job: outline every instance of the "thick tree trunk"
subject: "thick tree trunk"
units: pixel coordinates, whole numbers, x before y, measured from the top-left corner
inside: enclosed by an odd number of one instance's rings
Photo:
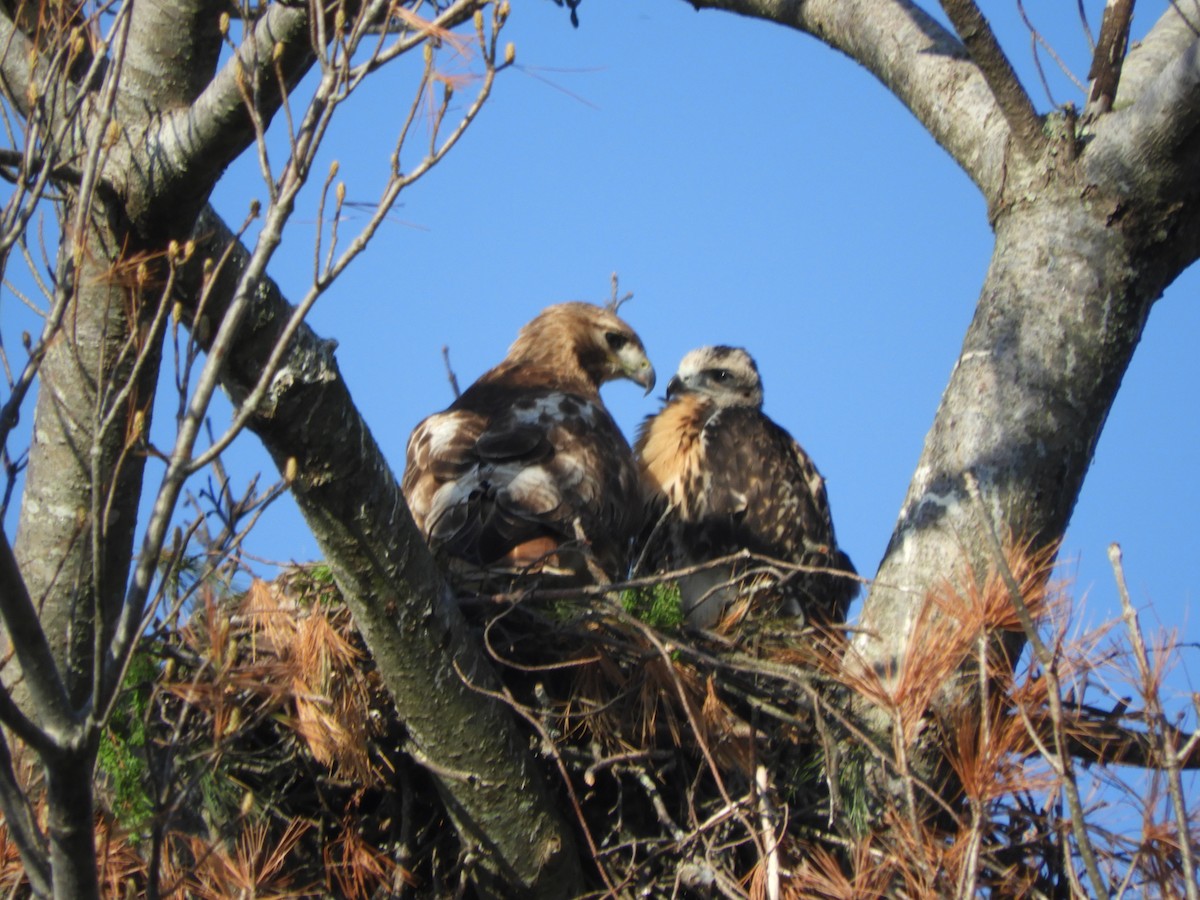
[[[946,583],[962,588],[971,571],[979,576],[996,566],[981,530],[984,521],[1037,549],[1055,543],[1064,533],[1102,428],[1153,302],[1177,272],[1160,260],[1142,237],[1165,225],[1165,212],[1154,222],[1142,215],[1121,217],[1122,201],[1080,190],[1068,171],[997,215],[994,256],[956,367],[943,397],[864,613],[856,650],[876,671],[899,673],[918,613],[931,591]],[[977,509],[967,492],[966,476],[975,476],[986,508]]]
[[[75,709],[81,709],[88,699],[96,644],[92,624],[111,623],[122,601],[129,570],[145,458],[137,442],[149,426],[158,369],[159,348],[146,345],[143,333],[144,312],[134,270],[121,265],[132,236],[114,220],[100,221],[98,212],[80,245],[67,238],[60,249],[58,290],[71,296],[60,329],[43,360],[20,520],[14,550],[29,592],[40,611],[42,622]],[[100,211],[104,206],[96,199],[92,207]]]
[[[64,754],[46,768],[47,829],[55,900],[78,900],[100,896],[95,854],[92,779],[94,759],[94,749],[85,752],[73,751]]]
[[[60,250],[57,289],[69,297],[62,323],[43,360],[19,524],[14,553],[26,589],[38,609],[41,626],[68,697],[71,721],[67,727],[27,700],[34,698],[19,681],[12,694],[34,720],[50,728],[57,746],[43,756],[48,843],[54,897],[75,899],[99,896],[95,860],[92,784],[96,741],[83,738],[82,722],[92,704],[98,655],[101,662],[126,591],[145,463],[141,442],[149,427],[158,372],[159,347],[145,329],[147,318],[135,270],[126,264],[132,238],[117,215],[106,221],[99,219],[105,204],[94,197],[91,227],[77,244],[65,236]]]

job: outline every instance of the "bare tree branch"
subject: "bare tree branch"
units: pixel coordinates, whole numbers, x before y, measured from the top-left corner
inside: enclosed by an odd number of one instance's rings
[[[1166,780],[1177,827],[1181,835],[1188,835],[1190,828],[1181,778],[1182,761],[1176,751],[1177,739],[1168,727],[1160,699],[1159,684],[1147,650],[1136,612],[1131,601],[1124,573],[1119,545],[1112,543],[1109,548],[1108,554],[1117,582],[1124,620],[1133,651],[1149,722]],[[1183,839],[1180,854],[1188,900],[1198,900],[1194,857],[1191,839]]]
[[[206,185],[254,140],[258,124],[268,124],[281,107],[287,91],[309,70],[315,58],[311,35],[314,24],[305,5],[271,4],[226,64],[190,106],[163,118],[147,136],[148,158],[186,184],[196,181]],[[387,61],[422,45],[429,33],[442,34],[468,19],[479,6],[478,0],[457,0],[421,28],[404,29],[394,44],[371,55],[353,75],[358,80]],[[370,6],[362,11],[363,18],[378,17]],[[330,88],[326,100],[332,100],[336,89]],[[345,40],[362,37],[358,33]]]
[[[1089,764],[1122,765],[1145,769],[1158,769],[1164,766],[1161,750],[1154,735],[1145,730],[1145,714],[1120,709],[1108,711],[1080,703],[1062,705],[1061,712],[1067,752],[1074,758]],[[1194,735],[1167,726],[1172,739],[1180,746],[1193,746],[1178,758],[1179,769],[1200,771],[1200,743],[1194,742]],[[1043,743],[1052,743],[1054,739],[1054,724],[1048,712],[1040,718],[1033,716],[1032,721],[1038,740]]]
[[[0,810],[3,814],[9,835],[15,843],[31,887],[36,896],[47,897],[52,893],[51,878],[44,838],[34,817],[28,798],[18,781],[5,735],[0,732]]]
[[[1102,21],[1099,38],[1097,42],[1088,76],[1092,83],[1085,115],[1102,115],[1110,110],[1118,88],[1122,68],[1128,45],[1129,33],[1133,15],[1134,0],[1108,0]]]
[[[1018,147],[1028,156],[1036,156],[1045,144],[1038,115],[984,16],[972,0],[941,0],[941,5],[982,73],[1008,123]]]
[[[394,168],[373,214],[360,232],[334,261],[332,257],[334,246],[330,247],[330,260],[323,271],[319,271],[310,289],[297,305],[290,324],[270,357],[264,362],[258,383],[242,402],[233,422],[222,437],[189,465],[194,471],[203,467],[241,431],[253,415],[266,392],[292,333],[317,300],[345,268],[364,250],[403,190],[421,178],[444,158],[461,138],[477,115],[490,95],[495,76],[501,68],[494,65],[495,46],[487,51],[489,67],[476,96],[450,134],[443,138],[436,127],[433,131],[433,142],[425,159],[405,173]],[[422,92],[418,92],[397,145],[403,145],[409,124],[416,114]],[[432,71],[432,59],[426,61],[426,72],[421,85],[428,84]],[[444,96],[438,119],[445,113],[450,99],[449,94]],[[309,162],[305,161],[299,168],[307,169]]]
[[[0,9],[0,83],[5,95],[17,110],[24,112],[27,105],[28,89],[33,69],[28,62],[31,55],[32,43],[5,12]]]
[[[217,8],[208,0],[148,0],[132,4],[130,33],[126,50],[126,61],[121,79],[122,96],[130,105],[169,112],[191,103],[212,77],[221,49]]]
[[[1063,59],[1054,48],[1036,28],[1025,11],[1023,2],[1017,0],[1017,8],[1019,14],[1031,35],[1031,51],[1048,100],[1055,108],[1059,105],[1053,97],[1043,69],[1038,51],[1039,47],[1047,53],[1063,73],[1081,92],[1085,90],[1084,86],[1076,75],[1072,72]]]
[[[66,690],[45,635],[39,624],[38,612],[31,599],[7,536],[0,531],[0,617],[20,665],[39,723],[46,731],[49,738],[65,744],[74,728],[74,720]]]
[[[268,123],[283,103],[282,86],[292,86],[311,66],[314,60],[309,36],[310,20],[306,5],[271,4],[233,55],[191,105],[165,117],[147,137],[147,145],[155,147],[164,158],[162,164],[167,171],[208,182],[211,175],[218,174],[255,139],[255,132],[251,114]]]

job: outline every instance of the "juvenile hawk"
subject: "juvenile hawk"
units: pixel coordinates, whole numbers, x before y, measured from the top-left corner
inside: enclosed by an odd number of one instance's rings
[[[726,346],[701,347],[686,354],[667,388],[667,403],[659,413],[643,421],[635,447],[647,492],[652,498],[652,519],[657,521],[646,549],[646,558],[659,572],[698,565],[745,550],[786,563],[823,567],[855,573],[847,554],[838,549],[823,479],[810,458],[790,435],[762,412],[763,390],[756,363],[744,349]],[[741,571],[730,565],[708,569],[681,579],[684,610],[690,623],[703,628],[715,624],[733,599],[761,581],[746,574],[753,565],[741,564]],[[838,575],[786,572],[781,593],[786,611],[824,622],[842,622],[858,584]]]

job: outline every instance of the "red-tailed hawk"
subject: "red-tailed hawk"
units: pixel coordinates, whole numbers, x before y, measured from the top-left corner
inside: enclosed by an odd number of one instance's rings
[[[626,574],[631,544],[641,524],[642,505],[638,472],[630,447],[601,400],[598,388],[609,380],[627,378],[652,391],[656,376],[637,334],[611,311],[591,304],[572,302],[548,307],[522,328],[503,362],[483,375],[447,409],[420,422],[410,437],[402,488],[415,520],[443,567],[461,584],[477,584],[534,572],[558,576],[565,582],[614,580]]]
[[[667,404],[658,414],[643,421],[635,447],[646,488],[654,502],[652,521],[656,521],[644,557],[658,571],[686,568],[743,551],[791,563],[855,572],[847,555],[838,549],[823,479],[810,458],[788,432],[762,413],[763,390],[757,366],[745,349],[724,346],[698,348],[686,354],[667,388]],[[740,563],[740,570],[723,565],[680,579],[685,614],[690,624],[706,628],[717,622],[730,602],[763,580],[751,574],[754,563]],[[849,602],[858,591],[855,580],[834,575],[795,573],[782,583],[783,611],[821,622],[843,622]]]

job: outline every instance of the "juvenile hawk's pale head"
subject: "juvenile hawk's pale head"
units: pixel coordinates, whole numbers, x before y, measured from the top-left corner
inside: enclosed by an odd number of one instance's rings
[[[763,389],[757,365],[751,356],[742,348],[719,345],[698,348],[687,353],[681,361],[677,371],[668,384],[666,392],[668,400],[687,393],[699,394],[710,399],[719,406],[743,406],[761,408],[763,400]]]

